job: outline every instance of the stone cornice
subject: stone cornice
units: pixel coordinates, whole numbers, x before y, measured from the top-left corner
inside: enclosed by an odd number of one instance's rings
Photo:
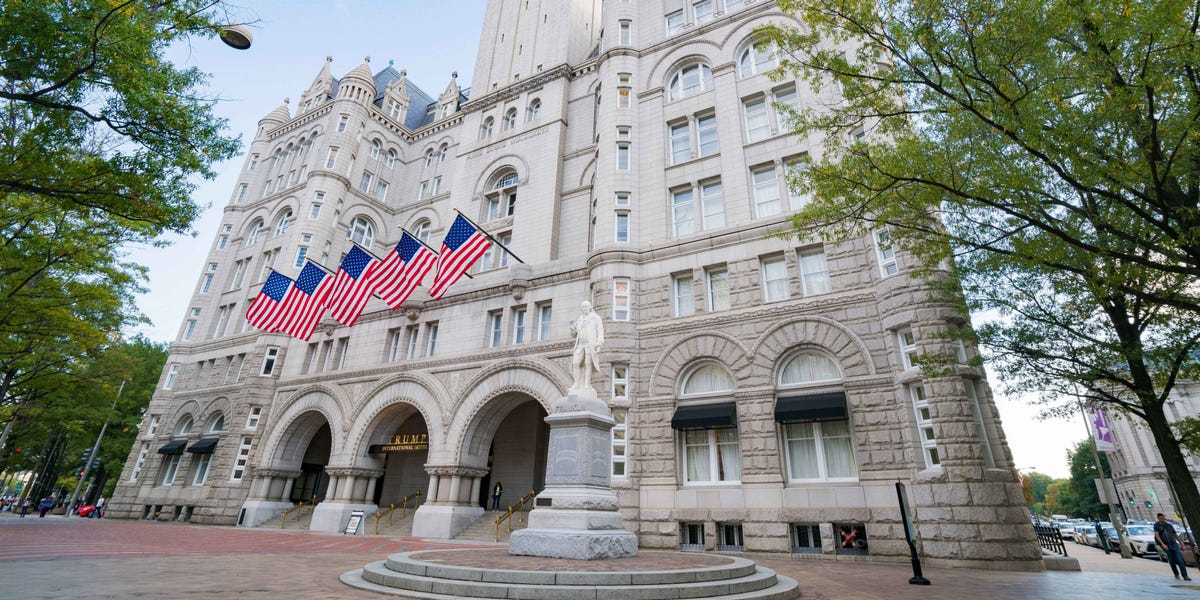
[[[799,297],[784,301],[772,303],[768,306],[758,305],[742,309],[727,310],[716,313],[700,313],[684,318],[668,318],[668,322],[660,324],[649,324],[638,327],[639,335],[665,335],[683,333],[693,333],[698,330],[717,330],[744,322],[747,313],[753,313],[756,319],[776,319],[781,320],[806,315],[825,315],[839,308],[856,306],[873,305],[875,298],[870,289],[861,291],[822,295],[815,297]]]
[[[335,467],[327,466],[324,471],[330,476],[343,477],[366,477],[370,478],[382,476],[385,471],[378,469],[372,469],[360,467],[344,466]]]
[[[294,117],[289,121],[265,133],[265,139],[269,140],[273,140],[320,118],[325,116],[331,112],[333,107],[333,101],[327,101],[323,105],[303,113]]]
[[[482,477],[488,474],[489,470],[485,468],[473,467],[462,465],[425,465],[426,474],[444,477],[452,477],[456,476],[461,477]]]
[[[572,78],[574,74],[572,68],[566,64],[562,64],[545,70],[532,77],[487,94],[476,99],[471,99],[460,108],[460,112],[465,113],[482,111],[492,107],[496,104],[511,100],[529,91],[535,90],[554,80],[562,78]]]

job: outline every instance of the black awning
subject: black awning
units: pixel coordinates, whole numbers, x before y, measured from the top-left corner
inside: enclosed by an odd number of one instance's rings
[[[777,399],[775,411],[775,420],[782,423],[787,422],[797,422],[847,419],[846,394],[842,391],[795,396],[781,397]]]
[[[188,453],[205,454],[209,454],[213,453],[215,446],[218,442],[218,438],[204,438],[187,448]]]
[[[734,401],[725,403],[683,406],[677,407],[671,422],[671,428],[678,430],[723,428],[736,426],[736,407]]]
[[[187,442],[184,438],[179,440],[173,440],[158,449],[157,452],[166,455],[177,455],[182,453]]]

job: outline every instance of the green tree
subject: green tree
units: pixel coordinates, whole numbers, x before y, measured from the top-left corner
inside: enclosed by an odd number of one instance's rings
[[[1034,471],[1027,474],[1030,483],[1034,502],[1041,503],[1045,502],[1048,487],[1055,479],[1045,474]]]
[[[1075,501],[1073,494],[1070,489],[1070,479],[1055,479],[1048,486],[1044,505],[1047,511],[1051,514],[1065,514],[1072,518],[1088,516],[1075,513],[1072,508]]]
[[[114,333],[143,319],[132,301],[146,275],[142,268],[123,259],[123,248],[132,243],[153,244],[162,232],[188,232],[200,209],[191,197],[196,177],[212,178],[214,163],[234,155],[239,140],[224,135],[225,122],[212,112],[213,101],[200,92],[207,77],[194,68],[180,68],[163,58],[168,47],[214,36],[230,19],[222,2],[206,0],[183,0],[178,2],[85,0],[78,2],[5,2],[0,20],[0,422],[7,423],[0,435],[1,450],[28,403],[31,411],[61,375],[73,376],[105,349]]]
[[[1110,510],[1101,500],[1094,482],[1099,476],[1096,469],[1092,448],[1092,440],[1088,439],[1080,442],[1066,452],[1071,475],[1067,486],[1071,494],[1061,500],[1070,504],[1064,504],[1069,515],[1106,520]],[[1100,462],[1106,474],[1111,474],[1106,454],[1100,453]]]
[[[793,220],[796,231],[835,239],[888,227],[893,244],[910,253],[909,269],[943,286],[947,298],[993,317],[976,332],[1010,393],[1036,392],[1049,413],[1070,413],[1081,396],[1146,421],[1188,517],[1200,523],[1200,495],[1163,407],[1178,380],[1200,378],[1197,350],[1200,339],[1200,141],[1195,124],[1200,117],[1200,6],[1177,3],[982,1],[779,0],[780,7],[796,15],[805,27],[769,27],[761,31],[781,47],[784,70],[793,70],[815,90],[845,98],[799,110],[793,124],[800,139],[821,139],[823,151],[793,177],[793,185],[816,198]],[[926,356],[922,362],[934,369],[946,357]],[[958,278],[943,276],[952,266]]]

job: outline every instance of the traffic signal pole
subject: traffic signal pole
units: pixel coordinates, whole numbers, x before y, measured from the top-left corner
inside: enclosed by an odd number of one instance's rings
[[[73,514],[74,504],[91,470],[91,466],[95,463],[102,440],[105,433],[113,412],[123,391],[126,381],[122,380],[120,387],[100,432],[92,448],[89,456],[85,464],[84,469],[73,493],[67,504],[67,510],[65,516],[69,517]]]

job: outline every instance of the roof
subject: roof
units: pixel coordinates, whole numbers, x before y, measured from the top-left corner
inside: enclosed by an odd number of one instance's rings
[[[410,130],[414,130],[432,122],[436,115],[437,98],[430,95],[413,83],[411,79],[401,76],[397,70],[390,65],[373,76],[373,81],[377,91],[373,103],[378,108],[383,108],[383,99],[388,86],[396,81],[404,79],[406,91],[410,98],[410,104],[403,122],[404,126]],[[333,83],[329,94],[330,98],[336,97],[340,81],[338,78],[333,78]],[[468,90],[463,90],[460,94],[460,104],[466,101]]]

